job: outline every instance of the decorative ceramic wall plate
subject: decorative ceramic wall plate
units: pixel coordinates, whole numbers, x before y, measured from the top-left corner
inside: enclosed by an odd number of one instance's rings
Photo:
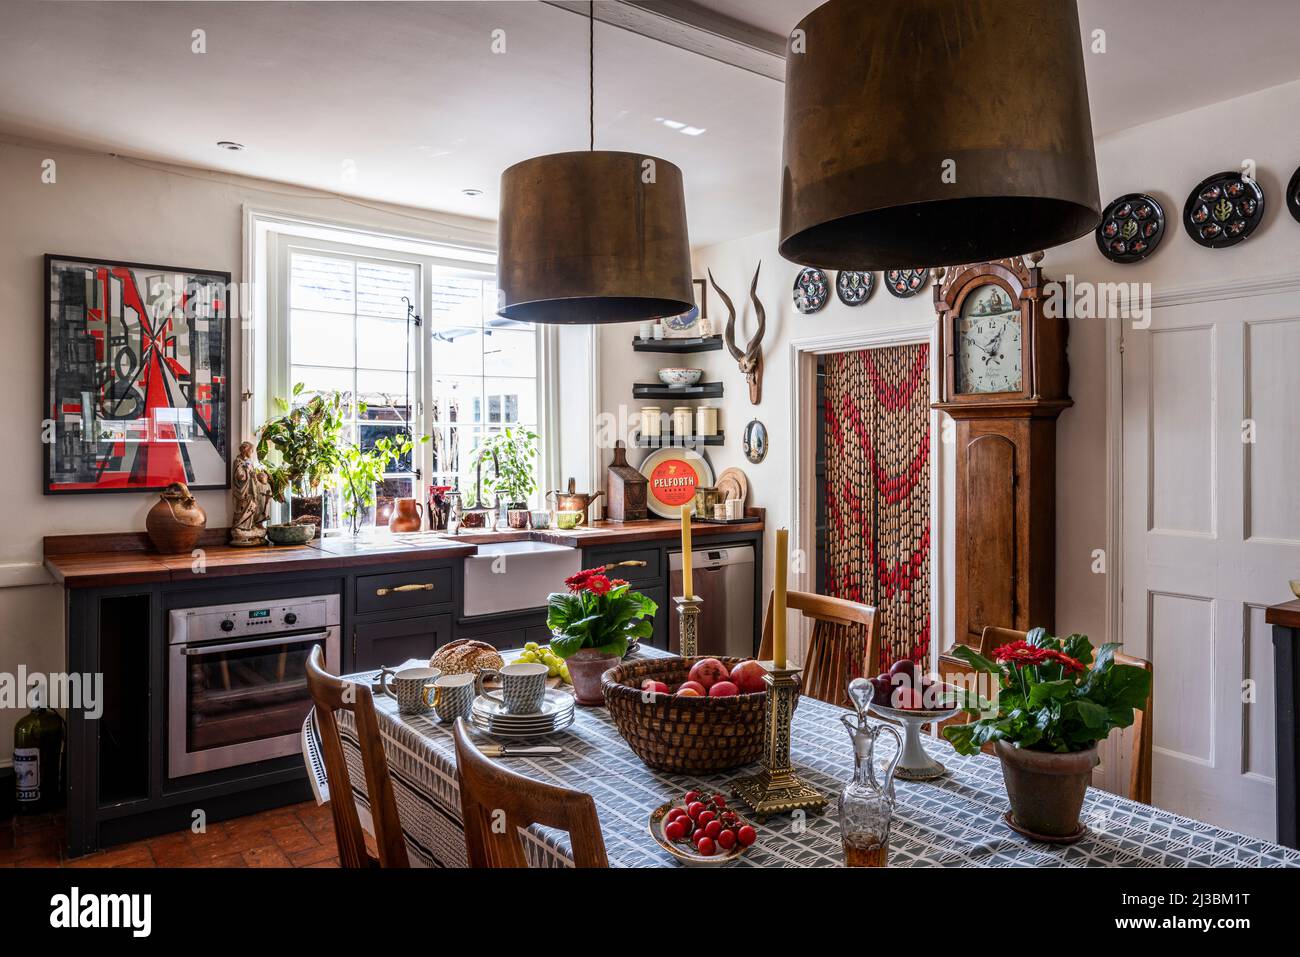
[[[697,486],[714,486],[714,473],[708,461],[699,453],[687,448],[671,447],[654,451],[643,460],[638,468],[648,481],[647,504],[651,512],[662,518],[676,519],[680,517],[682,506],[692,502]]]
[[[1136,263],[1151,255],[1159,244],[1165,233],[1165,216],[1162,206],[1151,196],[1141,193],[1129,193],[1111,202],[1103,211],[1101,221],[1095,232],[1096,243],[1100,251],[1107,259],[1120,264]]]
[[[837,273],[836,288],[837,296],[842,303],[849,306],[856,306],[868,301],[874,289],[874,272],[850,271],[842,270]]]
[[[891,294],[899,298],[907,298],[915,295],[925,287],[929,280],[931,271],[928,267],[919,269],[896,269],[886,270],[884,274],[885,284]]]
[[[794,305],[800,313],[811,314],[820,310],[825,306],[829,296],[829,282],[825,273],[819,269],[810,267],[802,269],[796,278],[793,289]]]
[[[1230,170],[1207,177],[1189,195],[1183,210],[1183,223],[1188,233],[1198,244],[1210,248],[1224,248],[1238,244],[1250,236],[1262,220],[1265,202],[1263,190],[1254,179],[1245,179],[1239,171]]]
[[[1288,183],[1286,196],[1287,206],[1293,218],[1300,222],[1300,167],[1298,167]]]

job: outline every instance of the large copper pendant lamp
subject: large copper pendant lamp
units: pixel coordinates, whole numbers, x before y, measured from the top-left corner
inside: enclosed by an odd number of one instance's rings
[[[634,153],[594,150],[594,19],[589,12],[591,136],[588,150],[538,156],[505,169],[501,181],[498,266],[499,316],[539,323],[606,323],[654,320],[684,314],[695,305],[681,169],[666,160]]]
[[[937,266],[981,261],[1044,249],[1076,238],[1096,228],[1100,206],[1076,0],[829,0],[798,23],[787,58],[780,251],[785,258],[809,266],[855,270]]]

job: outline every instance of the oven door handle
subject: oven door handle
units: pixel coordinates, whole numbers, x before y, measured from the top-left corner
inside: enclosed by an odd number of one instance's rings
[[[231,643],[218,645],[196,645],[186,646],[181,649],[181,653],[186,656],[250,649],[275,645],[289,645],[326,639],[330,636],[330,631],[326,629],[315,633],[299,635],[274,637],[252,641]]]

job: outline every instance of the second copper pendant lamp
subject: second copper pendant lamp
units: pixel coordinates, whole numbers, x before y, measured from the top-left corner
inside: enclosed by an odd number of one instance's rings
[[[792,35],[787,60],[779,250],[785,258],[808,266],[859,270],[940,266],[981,261],[1036,251],[1074,239],[1096,228],[1101,212],[1076,0],[832,0],[803,18]]]
[[[589,9],[589,150],[542,155],[508,167],[501,177],[498,268],[499,316],[528,322],[589,324],[656,320],[683,314],[695,306],[681,169],[666,160],[641,154],[594,150],[594,11]]]

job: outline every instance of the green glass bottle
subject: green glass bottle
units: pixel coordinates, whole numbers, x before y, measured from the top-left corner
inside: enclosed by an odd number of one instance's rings
[[[55,711],[46,707],[39,686],[34,687],[29,698],[33,708],[14,727],[14,763],[17,807],[20,813],[35,813],[59,806],[63,797],[63,766],[65,731],[64,719]]]

